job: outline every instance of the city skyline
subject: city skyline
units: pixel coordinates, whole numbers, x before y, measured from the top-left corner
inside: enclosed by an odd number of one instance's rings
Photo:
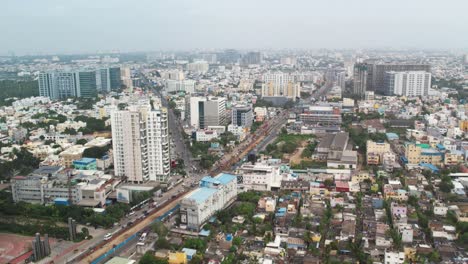
[[[419,49],[466,49],[467,31],[463,25],[468,24],[468,18],[462,13],[468,5],[465,1],[452,1],[450,6],[438,1],[415,1],[407,2],[399,0],[386,3],[365,0],[361,1],[329,1],[325,3],[314,1],[298,1],[286,4],[279,1],[234,2],[214,1],[175,1],[163,2],[141,1],[137,4],[125,1],[69,1],[65,3],[58,1],[49,0],[38,3],[33,1],[4,3],[6,13],[0,19],[0,23],[5,26],[2,43],[0,43],[0,54],[14,53],[18,55],[33,54],[55,54],[92,53],[100,51],[119,51],[124,52],[166,50],[211,49],[231,48],[242,49],[367,49],[376,48]]]

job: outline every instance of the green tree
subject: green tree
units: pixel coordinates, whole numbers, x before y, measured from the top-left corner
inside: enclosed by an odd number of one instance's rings
[[[83,138],[78,140],[77,139],[76,144],[85,145],[88,141],[85,139]]]

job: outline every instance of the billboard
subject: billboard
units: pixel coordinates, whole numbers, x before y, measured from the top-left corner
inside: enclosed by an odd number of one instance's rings
[[[131,199],[130,195],[131,191],[126,189],[117,189],[117,201],[119,202],[126,203],[130,203],[130,199]]]

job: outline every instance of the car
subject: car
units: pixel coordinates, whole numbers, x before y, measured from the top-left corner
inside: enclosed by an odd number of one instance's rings
[[[132,210],[129,214],[129,216],[131,216],[135,214],[134,210],[133,212]]]
[[[112,238],[113,234],[112,233],[108,233],[104,236],[104,240],[106,241]]]

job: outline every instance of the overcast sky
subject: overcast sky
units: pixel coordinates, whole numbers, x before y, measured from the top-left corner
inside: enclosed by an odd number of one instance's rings
[[[14,52],[18,55],[25,54],[75,53],[117,50],[128,51],[178,50],[220,48],[259,49],[306,48],[374,48],[463,49],[468,50],[468,0],[280,0],[103,0],[0,0],[0,54]]]

